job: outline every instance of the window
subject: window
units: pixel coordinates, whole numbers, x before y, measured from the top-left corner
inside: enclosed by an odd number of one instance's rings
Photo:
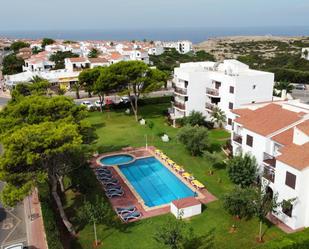
[[[233,107],[233,103],[230,102],[229,105],[229,109],[231,109],[232,111]]]
[[[254,85],[252,86],[253,90],[256,89],[256,85]]]
[[[230,85],[229,92],[233,94],[234,92],[234,88],[235,87],[231,86]]]
[[[228,118],[228,125],[232,125],[232,119],[230,118]]]
[[[294,189],[295,189],[296,181],[296,175],[293,174],[287,171],[286,173],[286,177],[285,184],[290,187]]]
[[[246,140],[246,144],[251,147],[253,146],[253,137],[249,135],[247,135]]]
[[[293,206],[289,201],[283,200],[282,205],[282,212],[287,215],[287,216],[292,217],[292,214]]]
[[[185,99],[185,101],[188,101],[188,96],[186,96]]]
[[[185,87],[186,89],[188,85],[188,81],[183,82],[185,83]]]

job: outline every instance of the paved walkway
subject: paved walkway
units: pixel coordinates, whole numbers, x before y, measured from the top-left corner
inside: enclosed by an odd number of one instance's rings
[[[29,244],[30,248],[37,249],[48,249],[46,238],[41,210],[41,207],[38,196],[37,191],[33,191],[32,195],[31,195],[24,200],[25,211],[28,217],[26,218],[27,228],[28,246]]]

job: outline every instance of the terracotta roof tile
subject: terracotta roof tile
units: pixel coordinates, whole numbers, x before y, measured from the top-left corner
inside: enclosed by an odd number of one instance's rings
[[[72,62],[85,62],[88,60],[86,58],[82,57],[74,57],[72,58],[67,58]]]
[[[92,63],[108,63],[108,60],[105,58],[89,58],[88,60]]]
[[[288,146],[282,148],[281,151],[282,154],[276,158],[277,160],[289,165],[290,166],[299,170],[302,170],[309,166],[309,152],[308,154],[309,148],[309,141],[307,144],[301,145],[292,144]]]
[[[245,109],[237,109],[231,110],[231,112],[239,116],[245,115],[250,113],[253,111],[247,108],[243,108]]]
[[[264,136],[270,135],[274,132],[294,123],[300,120],[303,116],[298,113],[284,109],[280,105],[274,104],[270,104],[265,106],[244,114],[234,120],[236,122],[243,125],[247,129]]]
[[[172,202],[178,209],[183,208],[189,207],[201,204],[196,198],[192,197],[186,197],[188,198],[184,198],[179,200],[175,200]]]
[[[309,120],[306,121],[298,125],[297,124],[297,128],[307,135],[309,136]]]
[[[292,128],[291,128],[285,131],[280,133],[277,135],[272,137],[272,140],[286,146],[287,145],[292,144],[293,142],[294,127]]]

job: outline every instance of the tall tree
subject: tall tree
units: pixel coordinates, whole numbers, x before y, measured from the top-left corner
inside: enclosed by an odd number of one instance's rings
[[[216,126],[220,128],[224,128],[223,127],[226,122],[226,116],[224,112],[225,111],[223,111],[218,107],[216,107],[211,114],[211,120],[214,124]]]
[[[278,90],[281,94],[283,90],[286,90],[287,93],[291,93],[294,88],[294,87],[290,82],[284,81],[279,81],[281,82],[276,82],[275,86],[274,86],[276,90]]]
[[[15,41],[17,42],[13,42],[10,47],[10,50],[14,51],[14,53],[18,53],[18,52],[21,48],[30,47],[30,44],[22,41]]]
[[[16,129],[11,133],[1,138],[4,149],[4,153],[0,160],[0,171],[1,179],[7,183],[3,190],[1,198],[4,203],[10,206],[21,200],[30,193],[34,186],[41,182],[48,181],[51,186],[53,196],[63,222],[70,233],[75,234],[74,228],[67,218],[60,198],[57,191],[59,176],[64,169],[68,167],[72,167],[71,163],[70,156],[74,150],[78,150],[82,142],[82,137],[79,133],[78,125],[64,121],[56,122],[45,122],[33,125],[25,126],[20,129]]]
[[[227,169],[229,177],[233,183],[239,185],[243,188],[247,187],[253,184],[256,179],[257,179],[258,175],[258,166],[255,158],[249,155],[250,154],[247,154],[243,155],[238,155],[234,157],[227,162]]]
[[[67,51],[63,52],[61,51],[57,51],[57,52],[51,55],[49,59],[54,62],[55,62],[55,69],[63,69],[65,66],[64,62],[65,58],[79,57],[79,55],[71,52],[72,51]]]
[[[110,66],[111,73],[114,74],[118,84],[122,85],[122,89],[121,94],[129,96],[130,101],[133,112],[135,116],[136,121],[138,121],[138,100],[141,94],[146,94],[159,89],[162,87],[167,79],[167,75],[163,72],[157,69],[153,69],[144,63],[140,61],[123,61]]]
[[[72,87],[72,88],[75,92],[77,100],[78,99],[80,99],[80,91],[82,86],[79,81],[77,82],[75,82]]]
[[[96,81],[94,85],[93,89],[96,94],[98,94],[100,102],[100,107],[101,113],[103,110],[104,96],[110,92],[110,91],[115,90],[118,88],[117,75],[113,74],[115,73],[111,71],[109,67],[107,68],[102,68],[100,71],[100,75]]]
[[[96,67],[92,69],[86,69],[82,71],[79,75],[79,82],[83,85],[85,89],[88,93],[89,98],[90,97],[92,96],[93,88],[95,83],[99,77],[101,72],[101,67]]]
[[[100,51],[98,49],[94,48],[92,48],[88,55],[89,58],[96,58],[100,55]]]

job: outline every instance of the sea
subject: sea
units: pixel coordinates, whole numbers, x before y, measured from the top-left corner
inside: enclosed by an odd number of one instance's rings
[[[257,35],[278,36],[309,36],[309,26],[288,26],[272,27],[268,26],[266,27],[216,27],[182,28],[166,28],[158,29],[160,28],[138,29],[123,29],[97,30],[93,29],[83,30],[33,30],[11,31],[0,31],[0,37],[4,37],[20,39],[22,38],[29,39],[37,39],[47,37],[55,39],[76,40],[141,40],[145,39],[150,40],[160,40],[164,41],[183,40],[189,40],[194,43],[198,43],[206,40],[210,38],[230,36],[246,35],[251,36]]]

